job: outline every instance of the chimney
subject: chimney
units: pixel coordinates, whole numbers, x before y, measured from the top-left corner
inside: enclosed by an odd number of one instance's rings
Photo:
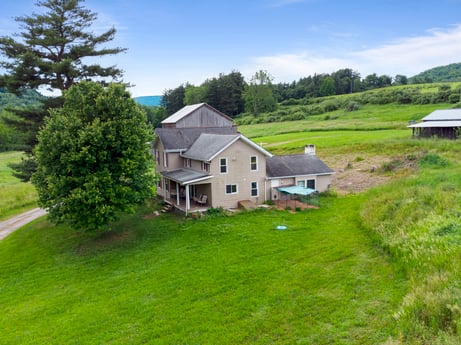
[[[308,155],[316,155],[316,149],[314,144],[309,144],[305,146],[305,154]]]

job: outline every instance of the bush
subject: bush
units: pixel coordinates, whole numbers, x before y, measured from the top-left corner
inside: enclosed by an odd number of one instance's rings
[[[348,112],[355,111],[359,110],[361,108],[361,104],[359,102],[355,101],[350,101],[346,106],[344,110],[344,111]]]
[[[428,153],[420,159],[419,164],[420,166],[425,167],[444,167],[448,165],[448,160],[434,153]]]

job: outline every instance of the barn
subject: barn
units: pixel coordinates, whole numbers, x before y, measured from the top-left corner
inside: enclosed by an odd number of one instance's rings
[[[425,117],[418,123],[412,123],[406,127],[413,129],[412,130],[412,136],[417,138],[438,137],[440,138],[457,139],[461,132],[461,108],[454,109],[436,110]]]

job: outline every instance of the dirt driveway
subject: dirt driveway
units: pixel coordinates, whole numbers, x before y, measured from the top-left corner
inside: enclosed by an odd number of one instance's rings
[[[21,214],[13,217],[7,220],[0,223],[0,240],[1,240],[19,228],[35,219],[40,217],[46,214],[45,210],[38,208],[36,208]]]

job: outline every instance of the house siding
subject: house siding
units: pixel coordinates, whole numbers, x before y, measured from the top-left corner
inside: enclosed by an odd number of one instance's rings
[[[239,140],[215,157],[211,163],[211,174],[214,176],[212,186],[212,193],[213,197],[212,204],[213,207],[238,208],[238,202],[244,200],[250,200],[257,203],[261,203],[265,201],[266,196],[265,181],[265,174],[266,170],[265,161],[265,156],[247,144]],[[225,174],[220,173],[220,158],[227,158],[228,168],[228,172]],[[238,190],[236,194],[226,194],[226,185],[237,185]],[[257,171],[251,171],[251,156],[256,156],[258,159],[258,167]],[[251,196],[251,182],[258,182],[258,196]]]
[[[176,128],[187,128],[202,127],[200,128],[209,127],[232,127],[233,122],[205,106],[198,109],[187,116],[181,119],[176,122]]]

